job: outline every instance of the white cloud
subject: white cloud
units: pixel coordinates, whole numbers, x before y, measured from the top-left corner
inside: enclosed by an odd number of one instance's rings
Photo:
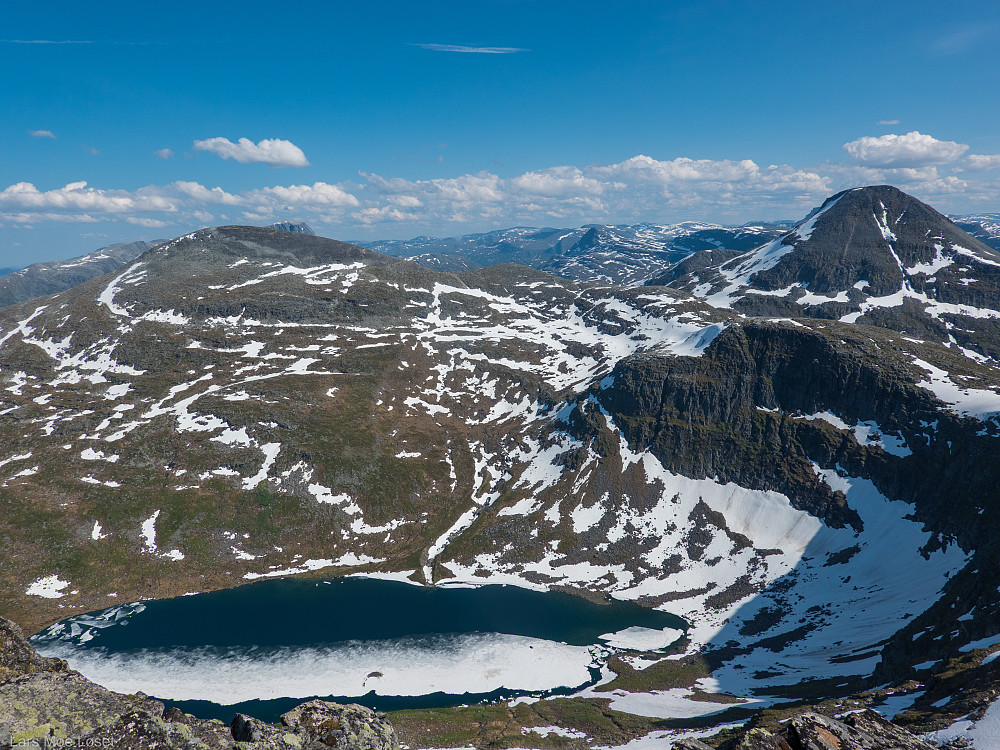
[[[904,135],[890,134],[877,137],[866,136],[844,144],[843,149],[860,164],[875,167],[909,167],[914,168],[952,163],[956,161],[968,150],[969,146],[951,141],[942,141],[916,131]]]
[[[1000,169],[1000,154],[988,155],[983,155],[971,154],[966,157],[965,162],[968,169],[979,171],[984,171],[996,169]]]
[[[552,196],[564,196],[582,193],[598,195],[605,191],[607,185],[598,180],[587,176],[578,168],[565,166],[548,168],[544,170],[528,172],[510,181],[511,187],[528,193]]]
[[[37,39],[33,40],[11,39],[2,39],[0,43],[11,44],[54,45],[94,44],[92,40],[47,40]]]
[[[48,191],[39,191],[33,184],[24,182],[13,184],[0,193],[0,208],[7,206],[31,209],[62,209],[92,211],[104,213],[118,213],[138,210],[173,211],[176,207],[169,199],[152,191],[141,190],[134,193],[122,190],[108,190],[88,188],[86,182],[82,181],[68,184],[61,188]]]
[[[63,223],[95,223],[101,220],[88,214],[71,214],[52,212],[20,212],[16,213],[0,213],[0,217],[16,224],[34,224],[47,221]]]
[[[943,174],[938,166],[886,168],[876,168],[860,165],[826,164],[825,169],[839,188],[864,185],[890,184],[931,204],[940,210],[952,210],[945,207],[954,197],[971,194],[973,187],[969,182],[953,174]]]
[[[152,153],[162,160],[167,160],[173,157],[174,153],[171,149],[167,148],[156,150]]]
[[[269,187],[251,191],[246,194],[246,199],[263,205],[270,204],[275,208],[279,207],[292,209],[297,206],[352,207],[360,205],[358,199],[338,186],[322,182],[317,182],[312,185],[298,185]]]
[[[644,155],[638,155],[620,163],[595,169],[598,173],[628,179],[641,180],[666,184],[681,181],[741,181],[759,174],[759,166],[751,160],[734,161],[730,160],[696,160],[682,157],[669,161],[660,161]]]
[[[274,167],[303,167],[310,165],[301,149],[289,141],[281,139],[264,139],[255,144],[249,138],[240,138],[236,144],[223,136],[193,141],[194,148],[214,153],[225,159],[231,158],[240,163],[264,163]]]
[[[483,227],[519,224],[550,224],[554,221],[573,223],[716,217],[746,210],[750,200],[769,216],[772,208],[790,203],[805,211],[832,192],[830,180],[813,171],[802,170],[781,164],[763,168],[750,160],[697,160],[686,158],[663,161],[642,154],[611,165],[559,166],[526,172],[506,179],[488,172],[443,179],[413,181],[362,173],[367,183],[358,194],[364,200],[377,205],[399,205],[398,196],[420,197],[419,226],[477,224]],[[368,219],[378,214],[367,212]]]
[[[877,122],[877,125],[883,126],[890,125],[896,125],[900,124],[900,120],[896,119],[892,119],[888,120],[881,120]]]
[[[481,46],[424,43],[411,45],[432,51],[445,52],[462,53],[485,54],[511,54],[520,52],[531,51],[526,49],[513,47]]]
[[[43,138],[56,139],[55,135],[52,131],[48,130],[33,130],[28,133],[33,137],[39,138]]]
[[[180,194],[187,197],[203,203],[215,203],[227,205],[243,205],[244,200],[238,196],[227,192],[219,187],[209,189],[199,183],[191,181],[177,181],[168,186]]]
[[[263,224],[290,217],[306,219],[333,237],[374,237],[458,234],[511,226],[577,226],[587,223],[700,220],[739,223],[752,219],[797,218],[838,190],[866,184],[893,184],[949,214],[991,209],[1000,202],[1000,175],[1000,155],[971,155],[946,166],[925,162],[949,153],[960,156],[966,147],[915,134],[917,138],[873,139],[875,146],[865,146],[865,163],[826,163],[807,168],[784,164],[761,165],[750,159],[696,159],[684,157],[662,160],[642,154],[611,164],[549,166],[504,176],[487,171],[432,179],[408,179],[361,172],[357,182],[276,185],[236,191],[185,180],[128,191],[89,187],[84,181],[45,191],[24,181],[0,190],[0,219],[21,226],[52,221],[75,222],[118,221],[149,228],[206,226],[221,221]]]
[[[394,222],[403,221],[417,221],[420,217],[415,214],[402,211],[392,206],[385,206],[379,208],[371,207],[352,213],[352,217],[366,225],[370,225],[385,221],[390,221]]]

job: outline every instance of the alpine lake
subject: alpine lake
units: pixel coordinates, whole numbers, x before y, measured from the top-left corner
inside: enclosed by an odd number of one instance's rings
[[[502,585],[425,587],[392,580],[353,577],[328,580],[283,579],[262,581],[227,590],[123,605],[62,620],[31,639],[41,654],[63,658],[92,681],[121,693],[143,692],[197,716],[228,721],[239,711],[270,721],[301,702],[316,697],[383,710],[442,707],[528,696],[572,694],[598,682],[608,657],[616,653],[661,651],[682,636],[687,624],[679,617],[623,601],[594,602],[572,594]]]

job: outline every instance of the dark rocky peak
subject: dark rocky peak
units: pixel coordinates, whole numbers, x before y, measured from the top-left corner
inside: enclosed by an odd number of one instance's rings
[[[570,254],[579,253],[583,253],[611,240],[611,237],[608,231],[602,227],[592,226],[573,245],[569,251]]]
[[[832,295],[866,282],[866,293],[881,297],[899,291],[910,275],[927,272],[940,263],[943,250],[952,249],[971,258],[1000,262],[1000,254],[958,228],[953,222],[924,203],[892,186],[883,185],[851,189],[832,196],[780,241],[782,256],[773,265],[765,263],[748,280],[753,288],[770,291],[782,289],[796,283],[805,285],[812,294]],[[726,268],[737,268],[743,261],[733,260]]]
[[[272,223],[268,228],[276,229],[301,234],[315,235],[316,233],[308,224],[302,221],[285,221]]]
[[[836,319],[850,323],[865,323],[961,347],[975,357],[1000,357],[1000,253],[973,237],[931,207],[890,185],[850,189],[832,196],[787,234],[746,252],[708,251],[689,256],[649,282],[689,291],[717,307],[732,308],[745,315]]]

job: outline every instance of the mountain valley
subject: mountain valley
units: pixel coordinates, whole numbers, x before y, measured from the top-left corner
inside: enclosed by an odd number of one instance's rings
[[[914,198],[886,185],[838,193],[794,227],[687,225],[513,230],[453,239],[352,245],[287,228],[214,227],[130,251],[111,272],[0,311],[0,609],[31,633],[78,613],[286,576],[327,578],[358,574],[439,586],[505,584],[633,601],[681,616],[689,627],[674,645],[610,658],[601,682],[572,697],[519,704],[580,735],[518,733],[520,748],[621,743],[644,736],[672,739],[749,719],[773,729],[790,708],[815,705],[832,714],[867,705],[934,741],[953,741],[991,711],[1000,683],[999,543],[993,531],[1000,522],[1000,250],[989,243],[989,217],[977,219],[982,241]],[[465,729],[493,708],[474,706],[394,716],[412,747],[490,743]],[[444,744],[442,723],[461,729],[461,744]],[[433,743],[417,745],[413,728],[428,722]]]

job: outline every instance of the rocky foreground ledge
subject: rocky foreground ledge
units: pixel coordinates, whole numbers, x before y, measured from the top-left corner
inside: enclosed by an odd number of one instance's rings
[[[872,710],[867,709],[842,716],[839,720],[812,712],[804,712],[791,718],[780,732],[773,733],[762,728],[755,728],[719,746],[719,750],[938,750],[933,746],[923,741],[904,729],[891,723]],[[718,750],[707,744],[695,739],[679,740],[673,744],[673,750]]]
[[[200,719],[174,708],[164,712],[164,704],[141,693],[126,696],[100,687],[69,668],[64,660],[39,656],[15,623],[0,616],[0,748],[113,748],[117,750],[348,750],[399,750],[400,744],[390,723],[367,707],[314,700],[302,704],[282,715],[278,726],[238,713],[229,726],[218,720]],[[807,711],[792,717],[778,733],[755,727],[718,746],[723,750],[930,750],[934,747],[869,710],[850,713],[837,719]],[[713,750],[712,746],[693,738],[672,743],[677,750]],[[566,740],[566,750],[590,747],[585,739]]]
[[[49,748],[112,748],[122,750],[331,750],[400,750],[394,727],[370,709],[359,705],[343,705],[317,700],[304,703],[281,716],[281,725],[273,725],[238,713],[229,727],[219,720],[203,720],[173,708],[164,713],[164,704],[141,693],[126,696],[104,689],[69,668],[64,660],[39,656],[16,624],[0,616],[0,747]]]

